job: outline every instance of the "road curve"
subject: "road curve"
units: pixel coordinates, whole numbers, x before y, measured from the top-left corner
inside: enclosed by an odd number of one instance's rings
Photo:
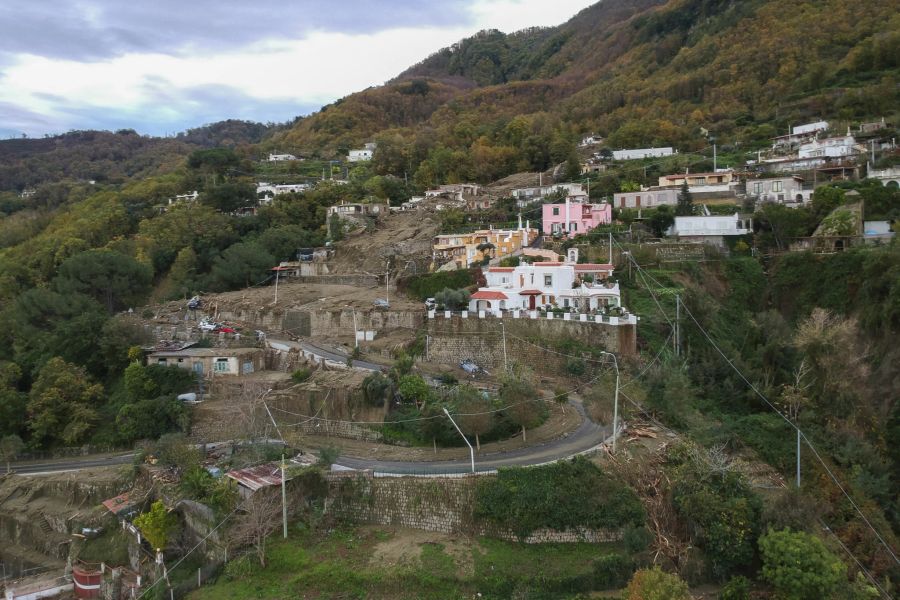
[[[607,440],[611,433],[611,427],[603,427],[589,420],[581,403],[570,400],[569,404],[577,410],[582,418],[582,422],[576,430],[562,437],[536,445],[505,452],[475,455],[475,467],[477,472],[492,471],[500,467],[537,465],[569,457],[593,449]],[[340,466],[356,469],[370,469],[378,473],[393,474],[459,474],[471,472],[471,461],[467,459],[447,461],[420,461],[412,462],[375,460],[341,455],[336,464]]]

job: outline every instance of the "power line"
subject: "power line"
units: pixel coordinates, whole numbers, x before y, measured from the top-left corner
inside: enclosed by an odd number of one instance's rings
[[[796,430],[805,441],[815,457],[838,488],[851,504],[862,519],[895,561],[900,565],[900,560],[892,549],[865,515],[861,509],[846,490],[821,456],[805,433],[776,407],[737,367],[731,359],[725,354],[695,317],[686,304],[682,303],[684,310],[707,340],[719,354],[738,375],[743,380],[745,384],[789,425]],[[646,275],[659,286],[664,287],[658,282],[651,275]],[[635,262],[640,273],[643,269]]]

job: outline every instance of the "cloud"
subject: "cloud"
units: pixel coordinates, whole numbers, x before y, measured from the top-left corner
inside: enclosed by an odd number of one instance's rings
[[[275,3],[268,0],[234,2],[227,6],[207,0],[156,0],[152,3],[116,0],[40,1],[6,0],[0,7],[0,130],[22,131],[34,136],[73,129],[130,127],[144,133],[158,134],[228,118],[241,118],[263,121],[285,121],[318,108],[352,92],[383,83],[434,52],[485,27],[509,32],[531,25],[555,25],[591,3],[587,0],[452,0],[440,2],[344,0],[339,9],[324,0]]]
[[[196,52],[225,51],[264,39],[287,40],[302,38],[314,31],[339,32],[350,34],[368,33],[404,27],[462,26],[468,23],[470,19],[465,0],[442,0],[438,2],[422,2],[418,0],[342,0],[339,5],[328,0],[279,1],[263,0],[224,2],[220,0],[155,0],[151,2],[112,0],[5,0],[0,7],[0,36],[3,52],[24,53],[73,60],[97,60],[134,52],[184,55]]]

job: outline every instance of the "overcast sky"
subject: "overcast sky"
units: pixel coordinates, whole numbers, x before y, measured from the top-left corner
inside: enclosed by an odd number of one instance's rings
[[[487,27],[509,32],[532,26],[561,24],[595,0],[281,0],[1,0],[0,5],[0,137],[59,133],[74,129],[106,129],[133,128],[142,133],[161,135],[229,118],[281,122],[311,112],[346,94],[385,82],[437,50]]]

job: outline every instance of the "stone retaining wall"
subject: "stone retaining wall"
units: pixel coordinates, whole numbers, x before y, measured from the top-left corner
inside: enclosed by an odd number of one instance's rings
[[[338,519],[359,523],[399,526],[445,533],[492,537],[509,541],[521,541],[528,544],[543,543],[607,542],[620,540],[623,532],[616,530],[599,530],[580,528],[576,530],[559,531],[543,528],[535,531],[522,541],[511,531],[477,521],[474,515],[477,484],[480,478],[494,475],[475,475],[451,478],[389,477],[374,477],[372,472],[333,472],[328,475],[329,493],[325,511]]]
[[[557,319],[521,319],[503,318],[502,322],[506,330],[505,354],[508,362],[516,361],[531,366],[540,372],[557,373],[564,369],[569,358],[552,350],[556,340],[571,339],[621,355],[635,354],[636,348],[636,325],[613,325]],[[499,318],[464,318],[454,315],[449,318],[442,317],[427,320],[427,332],[426,359],[432,362],[455,364],[467,359],[474,360],[478,365],[491,371],[504,366],[504,342]],[[536,340],[533,344],[523,340]]]

